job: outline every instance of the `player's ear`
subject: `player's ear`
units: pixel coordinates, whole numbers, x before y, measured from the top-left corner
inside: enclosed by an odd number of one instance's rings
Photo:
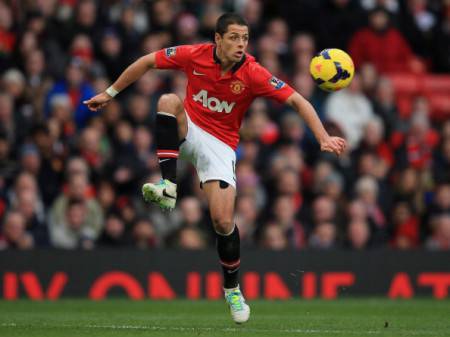
[[[216,45],[222,40],[222,36],[218,33],[216,31],[215,36],[215,41]]]

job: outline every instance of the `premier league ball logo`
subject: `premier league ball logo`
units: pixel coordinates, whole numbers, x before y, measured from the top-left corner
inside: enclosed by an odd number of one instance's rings
[[[285,84],[283,81],[274,76],[273,75],[269,82],[276,90],[283,88]]]
[[[176,47],[169,47],[171,48],[166,48],[165,52],[167,57],[171,57],[176,55]]]

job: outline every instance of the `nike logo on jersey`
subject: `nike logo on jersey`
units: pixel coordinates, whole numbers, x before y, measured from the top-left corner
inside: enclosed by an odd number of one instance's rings
[[[166,161],[170,159],[171,158],[167,158],[165,159],[161,159],[157,162],[161,163]]]
[[[214,97],[208,97],[208,91],[203,89],[198,93],[195,95],[193,95],[193,100],[196,102],[201,102],[204,108],[205,107],[214,112],[220,112],[231,113],[231,112],[234,107],[236,103],[237,102],[228,103],[230,102],[224,101],[220,101],[218,98]]]
[[[197,72],[194,68],[193,73],[195,75],[202,76],[206,75],[205,74]]]

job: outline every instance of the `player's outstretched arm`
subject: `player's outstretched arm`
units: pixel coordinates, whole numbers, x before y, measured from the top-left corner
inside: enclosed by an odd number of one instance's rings
[[[141,57],[134,62],[126,68],[118,78],[106,91],[99,94],[95,96],[90,99],[82,102],[87,105],[90,110],[95,111],[102,108],[118,93],[127,87],[138,79],[148,70],[155,67],[155,53],[151,53]]]
[[[287,99],[286,103],[293,107],[300,115],[305,121],[312,131],[315,137],[319,143],[322,151],[333,152],[339,155],[345,150],[346,146],[346,142],[343,138],[330,136],[325,129],[315,110],[311,104],[297,92],[295,92]]]

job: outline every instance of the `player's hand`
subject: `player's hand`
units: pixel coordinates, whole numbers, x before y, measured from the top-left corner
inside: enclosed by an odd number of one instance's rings
[[[331,152],[336,154],[339,155],[343,153],[347,145],[345,140],[343,138],[337,137],[333,137],[329,136],[326,138],[320,143],[321,151]]]
[[[108,104],[108,102],[113,98],[105,92],[103,92],[93,97],[88,100],[83,101],[83,104],[86,104],[91,111],[97,111],[97,110],[102,108]]]

